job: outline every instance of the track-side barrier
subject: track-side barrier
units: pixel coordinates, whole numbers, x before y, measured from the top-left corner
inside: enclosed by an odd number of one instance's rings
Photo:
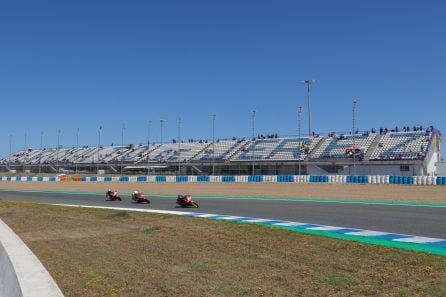
[[[379,175],[251,175],[235,176],[231,175],[219,176],[164,176],[161,175],[157,176],[85,176],[81,177],[77,176],[69,179],[57,177],[43,177],[39,176],[35,177],[25,176],[0,176],[0,181],[21,182],[50,182],[72,180],[72,181],[93,182],[135,182],[178,183],[274,183],[313,183],[370,184],[385,184],[408,185],[446,185],[446,177],[442,176],[411,176]]]

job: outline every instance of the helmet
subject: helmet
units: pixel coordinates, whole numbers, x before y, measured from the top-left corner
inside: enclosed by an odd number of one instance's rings
[[[138,191],[134,190],[136,191],[133,191],[133,194],[136,195],[138,194]]]
[[[182,196],[181,194],[177,196],[178,199],[182,199],[183,198],[183,194]]]
[[[108,191],[111,192],[111,189],[109,187]]]

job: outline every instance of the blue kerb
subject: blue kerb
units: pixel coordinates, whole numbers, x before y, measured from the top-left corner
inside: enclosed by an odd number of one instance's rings
[[[203,213],[191,213],[193,212],[185,214],[193,217],[195,217],[203,215]]]
[[[279,220],[268,220],[270,221],[254,222],[251,223],[261,224],[264,225],[271,226],[278,223],[283,223],[283,221]],[[250,223],[252,222],[247,222]]]
[[[446,248],[446,241],[440,241],[438,242],[426,243],[426,245],[437,247],[439,247]]]
[[[321,225],[311,224],[305,224],[301,225],[298,225],[290,226],[290,228],[301,229],[305,229],[317,227],[321,227]]]
[[[373,238],[382,239],[386,239],[390,240],[399,239],[410,238],[414,236],[410,236],[398,234],[386,234],[384,235],[373,236]]]
[[[344,228],[342,229],[330,230],[330,232],[338,233],[342,234],[354,232],[358,232],[362,230],[349,228]]]
[[[242,223],[249,223],[272,227],[279,227],[283,226],[290,230],[294,230],[295,232],[316,231],[323,232],[320,234],[344,234],[348,235],[348,233],[364,231],[364,230],[353,228],[345,228],[339,227],[339,228],[321,225],[292,222],[277,220],[271,220],[247,217],[240,217],[228,215],[209,214],[199,213],[188,213],[187,215],[218,220],[224,220]],[[370,235],[368,236],[352,235],[353,237],[362,238],[369,238],[393,241],[406,238],[413,238],[416,236],[388,233],[376,236]],[[437,242],[430,242],[419,243],[420,246],[423,246],[435,248],[446,248],[446,240],[442,240]],[[322,230],[314,230],[319,227]],[[324,227],[330,227],[325,230]],[[258,222],[253,221],[258,220]],[[250,220],[253,220],[251,223]]]
[[[252,219],[254,218],[246,217],[242,217],[238,218],[233,218],[227,221],[237,222],[241,222],[247,220]],[[226,220],[225,219],[233,216],[222,215],[220,216],[219,216],[212,217],[212,219],[222,220]]]
[[[112,177],[108,176],[106,176],[105,178],[104,176],[104,181],[107,182],[111,182],[112,181]]]

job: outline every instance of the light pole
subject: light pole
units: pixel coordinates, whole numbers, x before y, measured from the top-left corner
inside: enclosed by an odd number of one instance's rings
[[[212,136],[213,142],[212,147],[213,145],[212,152],[212,174],[214,177],[215,173],[215,126],[216,114],[212,114]]]
[[[124,137],[125,123],[122,123],[121,136],[121,140],[122,148],[124,148]],[[123,171],[123,167],[124,153],[123,155],[122,153],[121,158],[120,174],[122,177]]]
[[[148,126],[147,143],[148,148],[147,159],[147,175],[149,175],[149,171],[150,169],[149,165],[150,157],[150,142],[151,126],[152,122],[150,119],[148,122]]]
[[[75,162],[75,173],[77,174],[78,169],[77,164],[77,159],[79,152],[79,134],[80,130],[81,129],[77,128],[76,135],[76,154],[74,162]]]
[[[181,175],[181,117],[178,117],[178,175]]]
[[[301,158],[302,148],[301,131],[301,118],[302,108],[300,105],[298,108],[298,136],[300,145],[299,150],[299,163],[298,161],[299,169],[299,177],[301,174]]]
[[[102,126],[101,124],[98,128],[98,143],[97,160],[97,175],[99,170],[100,157],[100,153],[101,145],[100,147],[101,140],[101,136]]]
[[[353,131],[352,129],[353,143],[352,147],[353,153],[353,174],[357,173],[356,172],[355,168],[356,154],[355,137],[355,114],[356,110],[357,102],[356,100],[353,100],[352,111],[352,125]]]
[[[57,156],[56,155],[57,169],[57,173],[59,173],[59,157],[60,141],[60,137],[61,131],[59,128],[58,133],[57,148],[56,152]]]
[[[25,172],[25,166],[27,161],[26,152],[27,135],[27,134],[25,131],[24,136],[24,159],[23,168],[23,172]]]
[[[13,136],[11,133],[9,136],[9,161],[11,161],[12,153],[12,140]]]
[[[165,120],[164,119],[160,119],[160,142],[162,146],[163,144],[163,125]]]
[[[41,131],[40,136],[40,154],[42,157],[43,151],[43,131]],[[39,175],[41,172],[41,157],[39,160]]]
[[[255,170],[254,159],[254,155],[255,137],[255,124],[256,110],[253,110],[252,113],[252,138],[253,144],[251,149],[252,159],[252,175],[254,175]]]
[[[309,80],[302,81],[306,84],[307,84],[307,92],[308,110],[308,134],[310,138],[311,136],[312,131],[311,128],[311,113],[310,96],[310,85],[316,81],[311,79]]]

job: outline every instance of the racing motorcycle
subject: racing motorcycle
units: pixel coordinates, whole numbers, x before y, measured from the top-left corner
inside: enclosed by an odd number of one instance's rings
[[[116,191],[108,190],[106,193],[106,197],[108,200],[115,201],[122,201],[121,197],[119,195],[118,197],[118,192]]]
[[[150,202],[149,198],[144,195],[143,193],[139,192],[134,192],[132,195],[132,200],[136,202],[137,203],[145,203],[143,202],[150,204]]]
[[[199,207],[198,203],[194,202],[190,195],[178,195],[176,201],[177,204],[181,207],[185,208],[189,207],[193,208],[197,208]]]

